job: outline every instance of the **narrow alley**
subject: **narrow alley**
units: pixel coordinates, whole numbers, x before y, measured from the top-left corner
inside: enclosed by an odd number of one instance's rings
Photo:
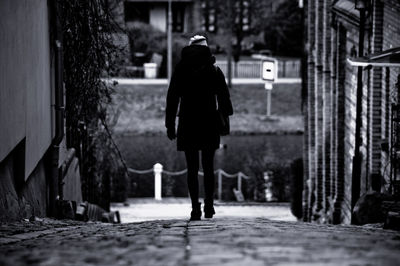
[[[400,266],[400,0],[34,0],[24,1],[0,0],[0,266],[88,266],[105,265],[170,266],[223,265],[242,266],[279,265]]]

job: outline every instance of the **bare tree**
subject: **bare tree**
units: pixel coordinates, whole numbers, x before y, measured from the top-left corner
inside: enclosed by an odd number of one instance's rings
[[[214,2],[218,17],[218,25],[219,31],[224,37],[223,41],[226,45],[228,67],[227,72],[228,84],[231,88],[232,70],[232,58],[235,64],[235,70],[237,69],[236,65],[239,61],[242,53],[242,43],[245,37],[251,35],[258,34],[262,28],[259,25],[263,23],[251,18],[257,18],[261,16],[259,15],[269,9],[271,0],[262,1],[256,0],[215,0]],[[236,70],[234,75],[237,76]]]

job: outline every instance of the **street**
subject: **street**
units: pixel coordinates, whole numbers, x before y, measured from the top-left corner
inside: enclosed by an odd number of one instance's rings
[[[171,219],[119,224],[115,225],[100,223],[83,223],[75,221],[58,221],[47,219],[41,221],[16,223],[0,226],[0,265],[164,265],[314,265],[398,265],[400,260],[400,232],[380,229],[378,225],[358,226],[317,224],[292,221],[279,221],[257,216],[249,217],[240,214],[244,206],[229,206],[231,214],[189,223],[187,219]],[[215,210],[224,210],[217,206]],[[257,206],[250,206],[246,208],[254,208]]]

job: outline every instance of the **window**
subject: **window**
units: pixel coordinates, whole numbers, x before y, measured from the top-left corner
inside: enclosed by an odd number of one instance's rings
[[[235,26],[241,30],[241,31],[246,32],[250,30],[250,4],[248,0],[236,0],[235,3]]]
[[[201,4],[203,16],[202,17],[202,23],[201,21],[203,31],[212,32],[216,32],[217,28],[217,16],[216,7],[213,0],[202,0]]]
[[[175,32],[183,32],[184,30],[184,22],[185,6],[179,3],[172,3],[172,31]]]
[[[250,30],[250,6],[249,1],[245,0],[243,0],[242,9],[242,29],[245,33],[246,32]]]
[[[146,23],[149,23],[149,7],[147,3],[124,2],[124,6],[125,20],[126,22],[133,21],[138,21]]]

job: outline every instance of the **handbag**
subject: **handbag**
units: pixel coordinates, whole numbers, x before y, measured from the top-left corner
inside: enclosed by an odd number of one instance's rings
[[[216,104],[217,108],[216,113],[217,126],[217,130],[220,136],[225,136],[230,134],[230,125],[229,116],[225,115],[219,110],[218,105],[217,95],[215,95]],[[218,69],[218,67],[216,66],[214,66],[215,70],[215,73],[217,73]]]
[[[223,115],[221,111],[219,110],[216,111],[217,117],[217,129],[220,136],[222,136],[229,135],[230,131],[230,127],[229,116],[227,116]]]

